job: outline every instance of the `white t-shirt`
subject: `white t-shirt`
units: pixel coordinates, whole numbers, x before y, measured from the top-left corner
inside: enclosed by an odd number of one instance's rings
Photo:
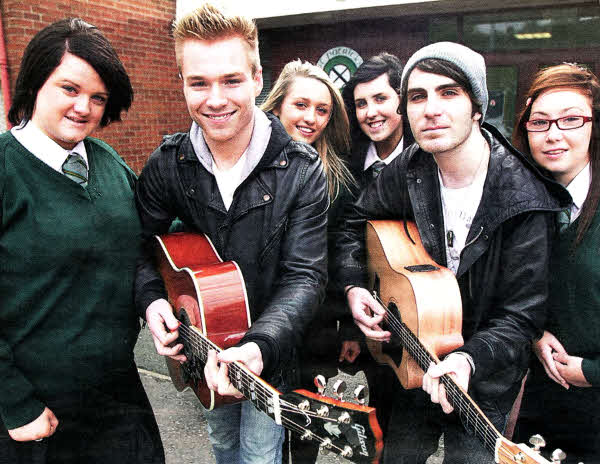
[[[229,210],[233,197],[235,191],[242,181],[242,173],[247,157],[246,155],[247,151],[245,151],[233,167],[227,170],[220,170],[217,166],[213,159],[212,168],[224,205],[226,209]]]
[[[469,186],[454,189],[445,187],[442,181],[441,174],[438,168],[438,174],[440,185],[440,190],[444,220],[446,248],[447,267],[456,275],[460,262],[460,255],[465,246],[467,236],[481,200],[485,180],[487,173],[487,169],[481,170],[473,181]]]

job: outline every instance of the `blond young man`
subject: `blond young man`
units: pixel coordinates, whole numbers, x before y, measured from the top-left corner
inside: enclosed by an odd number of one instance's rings
[[[326,213],[328,202],[326,179],[317,153],[308,145],[292,141],[276,118],[268,116],[255,107],[255,100],[262,88],[262,71],[259,58],[257,29],[253,22],[243,17],[226,14],[210,5],[205,5],[175,22],[174,29],[177,60],[188,110],[193,121],[189,132],[168,137],[151,156],[140,177],[136,199],[149,252],[138,267],[136,283],[136,304],[148,322],[158,353],[185,362],[178,336],[178,324],[167,301],[163,283],[153,264],[150,249],[153,235],[167,232],[173,220],[179,217],[186,229],[207,234],[223,260],[236,260],[244,276],[253,324],[239,344],[218,354],[211,352],[204,370],[207,386],[222,395],[241,395],[230,383],[227,373],[228,362],[241,361],[255,373],[281,389],[290,382],[295,358],[295,346],[323,296],[326,279]],[[275,463],[281,461],[282,428],[247,401],[204,412],[217,463]]]

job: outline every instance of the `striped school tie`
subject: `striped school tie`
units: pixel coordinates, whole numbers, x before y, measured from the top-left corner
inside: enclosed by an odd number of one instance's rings
[[[386,164],[382,161],[377,160],[379,161],[376,161],[371,165],[369,169],[372,177],[373,179],[377,178],[380,173],[386,166]]]
[[[557,216],[557,220],[559,231],[560,234],[564,233],[568,228],[570,224],[570,218],[571,208],[569,207],[558,212]]]
[[[87,165],[81,155],[77,153],[73,152],[68,155],[66,160],[62,165],[62,170],[65,176],[69,178],[78,184],[85,188],[88,184],[88,170]]]

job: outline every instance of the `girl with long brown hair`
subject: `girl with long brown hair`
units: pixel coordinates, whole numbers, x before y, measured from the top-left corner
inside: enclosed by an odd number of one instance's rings
[[[513,141],[516,147],[531,155],[535,162],[568,190],[572,198],[571,206],[557,216],[557,233],[552,252],[547,319],[544,332],[532,347],[540,363],[534,362],[526,385],[518,431],[521,439],[526,440],[534,433],[543,434],[550,450],[560,446],[567,454],[567,462],[597,462],[600,446],[600,211],[598,207],[600,191],[600,82],[592,72],[575,64],[561,64],[537,72],[527,96],[526,104],[519,115]]]

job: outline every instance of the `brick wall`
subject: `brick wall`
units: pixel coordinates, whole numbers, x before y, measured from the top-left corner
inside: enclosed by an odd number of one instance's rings
[[[10,0],[2,0],[1,4],[10,79],[13,90],[19,68],[20,59],[27,44],[37,31],[56,20],[77,16],[97,26],[111,42],[123,62],[132,82],[135,94],[133,105],[121,122],[112,124],[94,134],[114,147],[136,172],[140,171],[149,155],[160,142],[164,134],[188,129],[190,122],[176,68],[173,41],[170,35],[170,25],[175,16],[176,0],[45,0],[41,3]]]

